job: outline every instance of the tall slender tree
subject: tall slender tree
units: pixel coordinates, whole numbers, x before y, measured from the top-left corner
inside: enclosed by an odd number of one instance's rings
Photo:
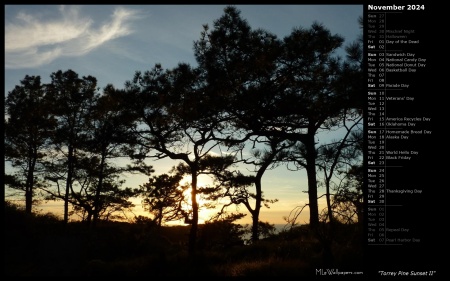
[[[80,78],[77,73],[70,69],[64,72],[60,70],[51,74],[51,83],[47,85],[46,91],[51,103],[52,111],[57,121],[57,125],[53,141],[54,148],[59,154],[58,159],[62,161],[58,164],[61,172],[61,165],[66,167],[62,170],[65,174],[64,207],[64,222],[67,223],[69,216],[69,204],[71,196],[74,192],[73,187],[73,183],[75,178],[76,168],[77,154],[81,144],[87,136],[86,133],[87,119],[92,110],[95,96],[98,95],[97,82],[96,78],[91,76]],[[61,176],[52,178],[59,180]],[[51,168],[56,170],[56,165]]]
[[[252,216],[252,240],[256,241],[259,237],[258,230],[259,217],[261,206],[277,200],[272,200],[263,199],[262,178],[266,170],[271,166],[282,150],[282,144],[284,140],[270,135],[260,135],[261,124],[272,117],[273,109],[270,105],[273,95],[272,79],[276,64],[276,58],[280,52],[280,44],[275,35],[261,29],[252,30],[248,23],[240,15],[240,11],[231,6],[224,8],[224,15],[215,21],[212,30],[205,24],[200,39],[194,43],[194,48],[196,59],[206,78],[207,84],[207,95],[220,99],[222,107],[216,110],[229,118],[225,122],[234,129],[223,132],[223,143],[239,156],[246,147],[245,143],[251,143],[250,147],[256,148],[253,160],[241,158],[240,161],[255,166],[255,177],[251,178],[256,192],[248,191],[247,179],[240,184],[237,178],[244,179],[241,175],[229,179],[227,194],[235,204],[244,204]],[[252,207],[251,197],[255,201]]]
[[[131,138],[131,134],[134,124],[134,115],[123,106],[125,97],[124,91],[115,89],[112,85],[107,85],[103,90],[103,94],[96,99],[91,113],[88,117],[86,130],[87,137],[81,147],[89,154],[90,162],[96,162],[90,174],[95,177],[95,185],[93,188],[92,220],[94,228],[99,218],[100,211],[104,209],[104,204],[109,201],[105,197],[108,193],[108,186],[112,187],[116,185],[110,183],[114,178],[125,172],[133,170],[139,170],[149,176],[154,171],[152,167],[141,165],[137,167],[113,165],[112,159],[118,159],[127,157],[126,153],[135,142]]]
[[[55,125],[55,120],[52,115],[44,87],[41,83],[40,76],[27,76],[13,90],[9,92],[5,102],[6,109],[5,132],[5,160],[10,161],[13,168],[18,168],[16,175],[9,175],[5,177],[5,184],[17,189],[23,190],[25,194],[25,210],[27,214],[31,214],[36,185],[43,180],[42,176],[43,168],[42,163],[48,153],[49,147],[49,142],[52,136]]]

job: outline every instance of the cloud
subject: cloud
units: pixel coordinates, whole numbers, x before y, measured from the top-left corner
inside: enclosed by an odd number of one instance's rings
[[[47,21],[41,20],[30,14],[23,12],[18,13],[14,23],[10,23],[5,26],[5,68],[16,69],[21,68],[42,66],[51,62],[58,58],[65,56],[81,56],[101,46],[107,42],[133,33],[133,29],[128,22],[139,18],[136,11],[120,7],[115,9],[109,20],[94,28],[94,20],[85,16],[80,16],[80,11],[79,7],[70,7],[60,6],[59,11],[60,17],[56,20]]]

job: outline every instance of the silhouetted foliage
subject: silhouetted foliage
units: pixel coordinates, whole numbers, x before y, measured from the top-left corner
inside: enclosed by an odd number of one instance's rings
[[[25,199],[26,212],[31,215],[33,202],[36,193],[35,189],[45,184],[43,178],[43,162],[48,154],[48,149],[55,125],[55,121],[50,112],[50,105],[45,94],[45,87],[41,84],[41,80],[39,76],[30,76],[26,75],[19,85],[9,92],[5,104],[6,113],[5,120],[5,160],[11,162],[12,167],[17,168],[17,172],[13,175],[7,175],[8,180],[4,183],[14,189],[24,191]]]
[[[360,257],[359,232],[349,236],[348,231],[358,230],[362,212],[361,138],[354,130],[362,119],[362,44],[358,42],[348,45],[346,61],[334,53],[343,45],[343,39],[315,21],[309,28],[295,27],[289,35],[281,39],[262,29],[253,30],[235,7],[229,5],[210,31],[206,24],[194,46],[197,68],[184,63],[166,71],[159,63],[144,73],[137,71],[132,80],[126,82],[124,91],[109,85],[99,92],[95,76],[80,77],[72,70],[53,72],[49,84],[41,86],[39,77],[28,76],[7,96],[6,156],[15,168],[22,168],[19,174],[5,176],[5,182],[9,187],[25,191],[26,211],[31,218],[22,218],[20,211],[8,204],[8,215],[18,220],[8,220],[7,238],[28,240],[18,249],[30,254],[23,259],[8,245],[7,252],[10,256],[8,274],[31,275],[117,276],[186,276],[251,275],[256,276],[309,275],[315,267],[341,265]],[[265,198],[262,185],[264,172],[283,164],[294,170],[305,169],[308,179],[308,202],[294,216],[289,233],[275,234],[273,225],[259,220],[260,209],[278,200]],[[32,214],[31,209],[35,187],[47,193],[47,199],[64,201],[64,217],[61,222],[55,217]],[[121,212],[134,206],[129,199],[142,195],[144,207],[154,218],[135,217],[135,223],[119,223]],[[246,214],[228,214],[226,207],[243,204],[252,216],[251,246],[243,237],[248,230],[233,222]],[[209,201],[205,206],[213,206],[216,200],[226,199],[220,212],[204,225],[199,225],[199,204],[197,196]],[[155,171],[144,162],[150,158],[157,159],[169,158],[177,162],[172,175],[149,176]],[[150,178],[139,189],[123,188],[122,174],[133,172],[143,173]],[[324,221],[320,221],[317,167],[324,175],[323,182],[328,203]],[[339,129],[346,131],[346,137],[327,144],[319,143],[318,134]],[[294,227],[296,217],[306,206],[310,212],[309,224],[299,230]],[[212,186],[199,186],[198,180],[204,174],[215,180]],[[183,218],[188,226],[168,227],[162,223]],[[82,223],[69,223],[70,214],[79,215],[91,228]],[[113,160],[126,155],[132,164],[120,166]],[[249,175],[234,169],[238,163],[250,168]],[[190,176],[191,182],[185,186],[179,186],[180,178]],[[190,188],[190,202],[186,202],[185,192]],[[336,177],[344,180],[338,185],[332,185]],[[40,261],[38,253],[44,253],[46,259]]]
[[[184,219],[186,215],[183,209],[183,204],[187,204],[184,192],[190,187],[186,185],[183,186],[179,184],[184,175],[177,173],[179,174],[170,175],[164,174],[150,178],[148,182],[140,186],[140,196],[143,196],[142,203],[145,210],[149,212],[154,216],[153,219],[158,226],[162,226],[163,222],[169,222]]]
[[[129,93],[137,102],[131,110],[137,114],[137,141],[140,146],[133,156],[142,160],[147,157],[160,159],[168,157],[174,160],[182,161],[182,165],[178,165],[182,172],[191,176],[191,208],[190,217],[184,221],[191,223],[191,231],[189,240],[190,252],[195,251],[195,244],[197,239],[198,219],[198,212],[199,208],[197,200],[198,188],[197,183],[199,174],[213,174],[218,167],[219,163],[222,170],[233,163],[228,162],[229,156],[212,156],[210,152],[219,146],[216,135],[220,135],[223,129],[223,116],[218,112],[213,111],[214,105],[204,93],[204,82],[202,78],[202,73],[186,64],[179,64],[175,69],[164,71],[158,64],[152,70],[144,73],[136,72],[134,79],[126,83],[126,87]]]
[[[52,144],[57,155],[51,158],[51,162],[47,166],[53,173],[52,178],[56,181],[63,180],[65,187],[62,193],[58,190],[58,194],[64,201],[64,220],[67,224],[69,217],[69,205],[73,191],[73,183],[76,179],[77,168],[77,159],[83,157],[81,147],[87,136],[86,131],[90,113],[94,104],[97,93],[97,79],[91,76],[80,78],[75,71],[70,69],[64,72],[60,70],[51,74],[51,83],[46,86],[46,93],[50,100],[51,112],[57,121],[54,138],[52,138]]]
[[[235,130],[227,136],[224,142],[230,146],[237,146],[237,150],[244,149],[243,143],[253,139],[253,149],[256,141],[260,144],[267,142],[271,149],[273,159],[268,159],[266,163],[259,167],[259,180],[268,165],[273,165],[276,159],[283,158],[288,147],[303,149],[300,160],[307,173],[310,216],[311,227],[317,226],[319,222],[318,198],[316,172],[316,138],[318,133],[330,130],[339,125],[346,111],[355,107],[354,103],[348,103],[356,96],[360,100],[360,84],[350,81],[349,77],[354,78],[362,72],[353,62],[358,60],[357,47],[350,47],[352,63],[343,62],[335,53],[342,45],[344,39],[338,35],[332,35],[328,29],[316,22],[308,29],[297,27],[292,30],[291,34],[280,40],[274,35],[264,30],[252,30],[247,21],[241,18],[240,11],[232,6],[228,6],[224,11],[224,15],[214,22],[213,30],[205,24],[200,40],[195,42],[194,49],[196,58],[208,82],[207,94],[223,100],[227,107],[223,109]],[[260,204],[257,202],[252,212],[254,222],[256,228]],[[256,186],[256,199],[261,200],[261,186]]]

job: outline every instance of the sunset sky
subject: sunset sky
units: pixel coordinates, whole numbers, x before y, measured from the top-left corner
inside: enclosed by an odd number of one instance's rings
[[[125,82],[132,79],[135,72],[150,70],[156,63],[160,63],[164,69],[174,68],[180,61],[196,66],[193,50],[193,42],[199,39],[203,24],[212,25],[223,13],[224,5],[83,5],[79,6],[43,5],[5,5],[4,9],[5,15],[5,97],[27,75],[41,77],[42,83],[50,83],[50,73],[60,70],[64,71],[71,69],[81,77],[90,75],[96,77],[100,88],[112,83],[117,88],[122,88]],[[342,35],[346,41],[344,45],[354,41],[361,32],[357,20],[363,13],[363,5],[235,5],[253,29],[262,28],[275,34],[280,38],[288,35],[294,27],[309,28],[314,21],[324,24],[332,33]],[[269,209],[263,208],[260,219],[271,223],[284,224],[283,216],[287,216],[294,207],[306,203],[307,197],[306,191],[307,187],[306,175],[304,171],[292,172],[281,166],[274,170],[266,172],[263,178],[263,188],[266,198],[280,200]],[[178,163],[169,159],[151,163],[156,169],[156,174],[166,173]],[[125,186],[137,187],[147,181],[147,177],[127,177]],[[306,223],[309,217],[307,209],[299,223]],[[247,215],[245,222],[250,222],[250,215]],[[323,189],[319,189],[319,194],[323,194]],[[241,211],[247,213],[242,206]]]

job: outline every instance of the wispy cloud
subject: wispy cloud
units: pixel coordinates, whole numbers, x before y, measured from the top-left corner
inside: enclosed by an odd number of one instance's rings
[[[94,19],[85,16],[81,16],[79,7],[74,7],[60,6],[59,11],[60,16],[57,20],[45,21],[26,13],[18,13],[16,17],[16,22],[5,24],[5,68],[16,69],[30,67],[37,67],[49,63],[58,58],[65,56],[81,56],[99,47],[103,44],[117,38],[129,35],[134,32],[129,22],[138,19],[138,13],[134,10],[126,9],[122,7],[115,9],[108,22],[103,23],[94,28]]]

